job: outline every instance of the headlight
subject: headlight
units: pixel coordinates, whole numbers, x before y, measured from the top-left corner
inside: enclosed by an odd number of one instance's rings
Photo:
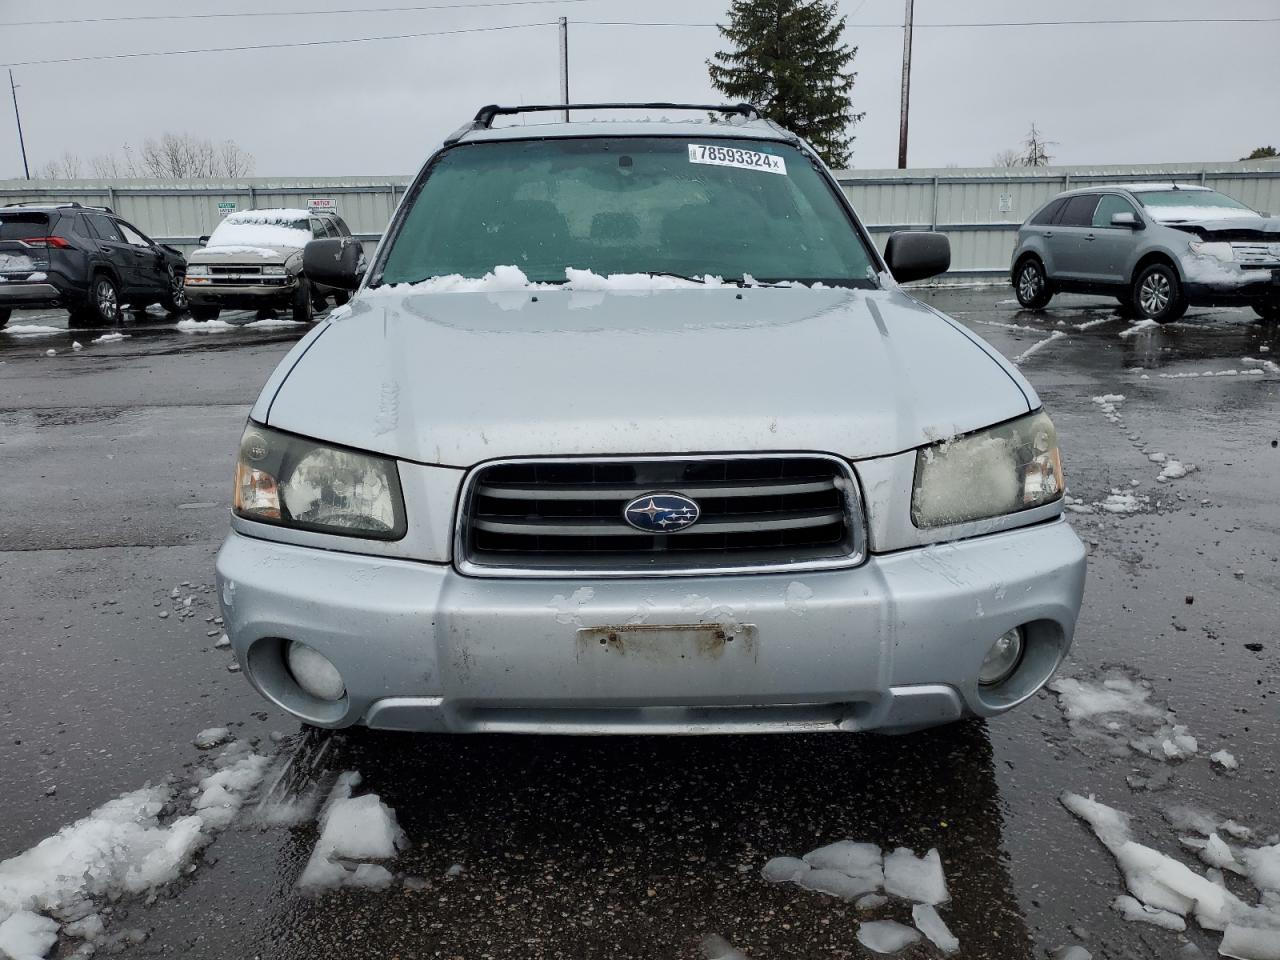
[[[237,516],[253,521],[339,535],[395,541],[404,536],[407,527],[397,468],[392,459],[330,446],[266,429],[250,422],[242,437],[236,472],[233,510]]]
[[[263,275],[278,276],[285,275],[287,271],[284,265],[264,265],[261,271]]]
[[[1196,255],[1226,262],[1234,261],[1234,250],[1229,242],[1207,242],[1194,240],[1189,243],[1190,250]]]
[[[200,264],[188,264],[186,271],[186,276],[192,277],[199,276],[203,277],[210,275],[209,266]]]
[[[1040,412],[1005,424],[918,450],[912,504],[913,523],[920,528],[948,525],[1000,516],[1046,504],[1061,498],[1065,486],[1054,424],[1045,413]]]

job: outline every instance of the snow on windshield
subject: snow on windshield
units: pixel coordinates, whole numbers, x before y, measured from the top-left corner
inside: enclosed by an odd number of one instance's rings
[[[309,225],[307,211],[299,209],[269,209],[263,210],[245,211],[231,214],[214,230],[207,244],[207,248],[246,247],[280,247],[301,248],[313,238]]]
[[[1260,214],[1227,195],[1203,188],[1195,189],[1180,187],[1175,189],[1133,191],[1151,217],[1160,222],[1171,222],[1247,218],[1259,218]]]

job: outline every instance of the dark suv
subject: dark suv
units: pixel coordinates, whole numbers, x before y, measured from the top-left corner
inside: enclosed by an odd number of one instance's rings
[[[77,203],[17,204],[0,207],[0,328],[6,324],[14,308],[64,307],[70,312],[70,325],[90,327],[119,324],[124,303],[138,310],[154,302],[175,314],[187,308],[183,285],[187,261],[177,249],[156,243],[132,225],[116,216],[110,208],[83,206]]]

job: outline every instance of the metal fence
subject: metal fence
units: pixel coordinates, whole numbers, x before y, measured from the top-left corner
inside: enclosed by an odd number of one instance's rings
[[[1042,203],[1063,189],[1150,181],[1202,184],[1229,194],[1254,208],[1280,214],[1280,161],[1256,161],[1235,163],[1022,168],[959,168],[900,170],[855,170],[838,172],[838,179],[881,247],[894,230],[937,229],[949,235],[952,246],[951,280],[998,276],[1007,271],[1018,225]],[[0,181],[0,204],[59,199],[108,206],[155,238],[189,252],[229,211],[269,207],[307,207],[313,199],[334,205],[356,235],[370,244],[378,239],[412,178],[407,176],[371,178],[257,178],[232,181]]]

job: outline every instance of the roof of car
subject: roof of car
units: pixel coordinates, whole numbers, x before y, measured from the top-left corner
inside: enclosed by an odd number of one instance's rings
[[[1192,184],[1166,182],[1122,183],[1098,184],[1061,192],[1054,198],[1111,191],[1123,191],[1132,193],[1180,191],[1195,192],[1212,192],[1211,188]]]
[[[503,127],[461,130],[457,142],[472,142],[525,139],[603,137],[683,137],[704,139],[713,138],[739,138],[778,141],[794,140],[793,136],[766,120],[752,120],[733,122],[713,122],[703,119],[656,119],[615,121],[601,120],[516,123]]]

